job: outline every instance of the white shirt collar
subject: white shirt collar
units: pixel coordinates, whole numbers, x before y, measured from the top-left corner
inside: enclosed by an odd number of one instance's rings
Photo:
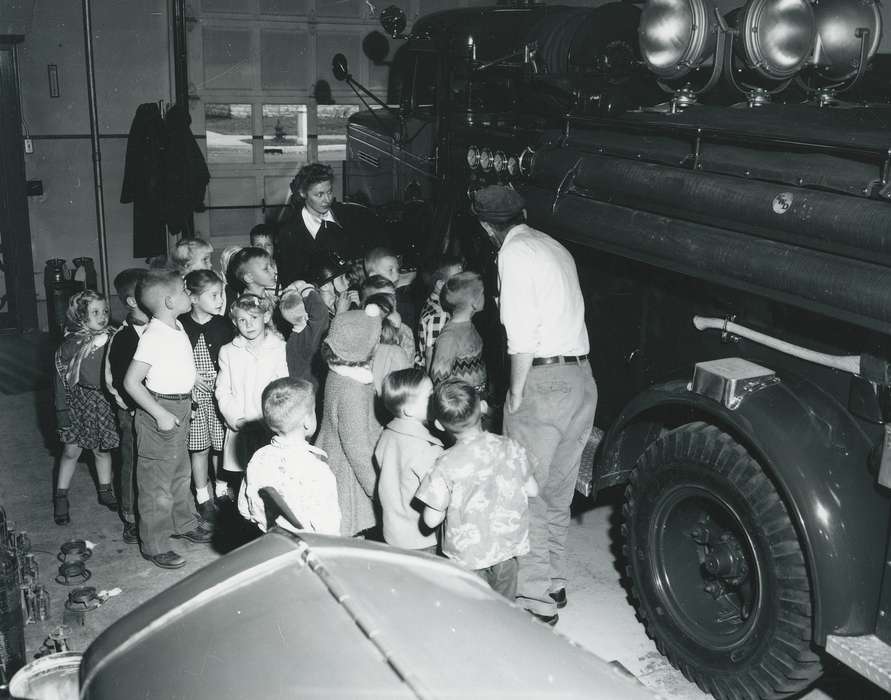
[[[302,210],[302,215],[305,226],[311,235],[315,238],[324,221],[337,223],[330,209],[321,216],[304,206]]]

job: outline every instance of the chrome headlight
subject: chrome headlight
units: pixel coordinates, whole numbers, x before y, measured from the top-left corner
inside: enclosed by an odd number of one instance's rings
[[[519,171],[519,162],[517,156],[511,155],[507,160],[507,171],[510,176],[516,176]]]
[[[782,80],[790,78],[801,69],[813,51],[816,35],[814,12],[808,0],[749,0],[740,16],[738,27],[746,62],[750,67],[765,77],[774,80]]]
[[[717,20],[712,0],[649,0],[642,12],[639,27],[639,42],[642,56],[650,69],[659,77],[665,79],[680,78],[709,59],[715,51],[717,35]]]
[[[480,154],[479,149],[475,146],[472,145],[467,148],[466,159],[467,165],[472,169],[478,167],[480,160]]]
[[[855,76],[860,59],[861,41],[860,30],[865,29],[869,31],[867,42],[867,62],[877,52],[882,34],[882,15],[878,3],[873,0],[822,0],[813,9],[816,20],[817,42],[813,60],[818,69],[821,77],[830,81],[843,81]]]
[[[493,157],[493,167],[495,171],[499,173],[503,171],[506,165],[506,158],[505,154],[501,151],[496,151]]]
[[[487,171],[491,169],[493,160],[492,150],[488,148],[484,148],[480,151],[479,158],[479,164],[482,170]]]

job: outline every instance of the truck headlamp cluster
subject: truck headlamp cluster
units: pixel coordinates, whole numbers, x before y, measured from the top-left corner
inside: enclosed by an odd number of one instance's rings
[[[500,181],[504,182],[515,177],[526,174],[523,169],[522,164],[523,154],[519,155],[509,154],[501,150],[497,150],[487,147],[479,147],[472,145],[467,148],[465,157],[469,169],[478,173],[478,178],[486,174],[490,182]]]
[[[721,75],[740,91],[779,92],[809,63],[813,64],[812,77],[821,83],[837,83],[833,88],[848,89],[864,72],[867,62],[878,50],[882,32],[882,15],[877,0],[749,0],[726,17],[719,15],[713,0],[648,0],[641,15],[638,32],[641,55],[649,68],[660,80],[660,85],[680,103],[681,93],[691,105],[697,95],[714,87]],[[699,87],[686,83],[691,72],[711,65],[711,77]],[[844,88],[839,83],[850,81]],[[815,87],[804,85],[811,92]]]

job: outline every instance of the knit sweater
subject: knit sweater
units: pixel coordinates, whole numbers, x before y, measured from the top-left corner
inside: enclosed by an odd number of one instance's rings
[[[430,374],[434,384],[438,384],[446,379],[459,378],[476,387],[480,393],[485,394],[487,389],[487,374],[483,351],[483,341],[471,321],[457,322],[452,319],[446,325],[436,340]]]
[[[382,429],[375,416],[374,407],[374,389],[371,383],[363,383],[350,377],[343,376],[332,370],[328,375],[325,382],[323,417],[316,445],[327,453],[329,465],[336,478],[339,504],[341,512],[341,531],[344,536],[352,536],[375,525],[375,516],[372,501],[376,484],[376,474],[372,461],[374,449]]]

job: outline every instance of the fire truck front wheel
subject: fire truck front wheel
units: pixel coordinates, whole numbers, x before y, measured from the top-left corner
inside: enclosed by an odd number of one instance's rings
[[[637,613],[661,652],[686,676],[719,699],[780,698],[804,689],[821,674],[821,663],[812,646],[812,594],[802,550],[788,512],[773,483],[742,445],[713,425],[692,422],[663,435],[646,449],[635,468],[625,495],[623,532],[625,558]]]

